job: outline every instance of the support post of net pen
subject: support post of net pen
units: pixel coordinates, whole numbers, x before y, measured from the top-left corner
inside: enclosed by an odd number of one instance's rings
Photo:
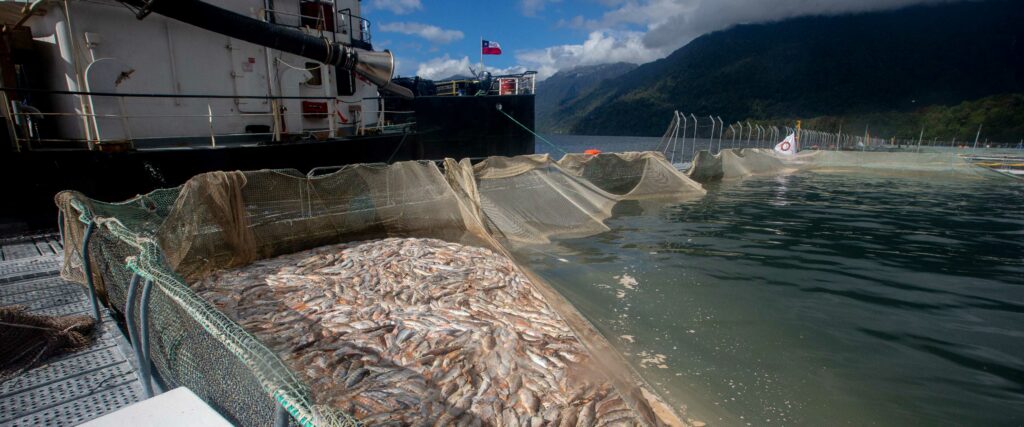
[[[89,244],[95,228],[95,221],[91,220],[87,224],[81,250],[83,271],[89,290],[89,294],[93,315],[98,323],[102,322],[96,291],[95,285],[92,273],[92,264],[89,255]]]

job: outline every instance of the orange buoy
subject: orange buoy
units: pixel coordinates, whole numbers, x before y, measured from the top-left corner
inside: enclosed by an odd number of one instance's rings
[[[591,155],[597,155],[602,153],[602,151],[598,149],[586,149],[585,151],[584,149],[584,154]]]

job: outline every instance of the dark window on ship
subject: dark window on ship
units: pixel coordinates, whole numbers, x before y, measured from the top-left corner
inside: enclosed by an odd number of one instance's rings
[[[311,76],[305,83],[310,86],[322,86],[322,68],[320,64],[315,62],[306,62],[305,67],[311,74]]]
[[[351,71],[336,69],[337,77],[337,91],[338,96],[352,96],[355,92],[355,81],[353,73]]]

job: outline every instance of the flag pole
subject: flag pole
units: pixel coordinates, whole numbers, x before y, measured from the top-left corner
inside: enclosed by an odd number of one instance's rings
[[[481,75],[482,75],[484,71],[483,54],[483,39],[481,35],[480,39],[480,43],[478,47],[480,54],[480,71]]]

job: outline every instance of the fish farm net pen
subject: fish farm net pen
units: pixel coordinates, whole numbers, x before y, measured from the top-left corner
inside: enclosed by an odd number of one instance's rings
[[[688,175],[679,171],[658,152],[567,154],[557,161],[546,155],[455,160],[365,164],[315,170],[307,174],[289,170],[201,173],[179,187],[158,190],[118,203],[101,202],[71,190],[56,195],[65,254],[61,274],[66,279],[93,286],[102,305],[122,314],[133,313],[126,321],[142,334],[140,356],[168,387],[187,386],[232,422],[242,425],[266,425],[286,414],[297,425],[336,426],[378,421],[367,408],[386,400],[382,391],[364,390],[341,402],[322,398],[325,387],[369,387],[370,370],[377,380],[391,374],[380,362],[383,351],[343,350],[351,342],[329,331],[351,329],[352,338],[368,337],[389,342],[412,340],[406,326],[379,323],[394,316],[374,312],[392,301],[340,302],[367,281],[414,294],[418,287],[472,285],[466,277],[500,277],[550,308],[551,314],[523,322],[544,322],[569,331],[564,354],[537,352],[530,342],[505,341],[525,355],[523,362],[559,372],[562,357],[572,360],[582,353],[609,386],[600,416],[624,416],[646,425],[686,425],[686,415],[670,408],[578,310],[546,281],[512,260],[510,248],[602,233],[615,205],[624,200],[686,201],[706,195],[700,181],[801,170],[903,174],[952,174],[967,178],[985,178],[999,174],[948,154],[807,151],[787,158],[761,149],[724,149],[721,153],[697,152]],[[271,320],[259,326],[240,317],[237,304],[253,292],[269,292],[286,281],[272,281],[288,271],[312,289],[328,280],[350,279],[352,287],[330,288],[340,299],[296,301],[280,298],[281,307],[255,307]],[[318,340],[287,346],[266,332],[282,326],[273,320],[300,313],[319,320],[318,329],[338,347],[322,359],[301,360]],[[474,366],[478,348],[457,351],[419,349],[414,363],[401,365],[446,384],[449,366]],[[380,245],[380,239],[398,238],[411,253],[469,252],[502,268],[454,271],[454,257],[420,268],[417,259]],[[225,274],[255,274],[250,271],[300,256],[299,252],[332,250],[331,257],[275,266],[250,286],[218,297],[215,291],[229,283],[212,279]],[[507,397],[526,402],[525,417],[563,417],[551,406],[564,397],[528,394]],[[354,265],[391,266],[406,276],[374,279],[347,271]],[[317,381],[310,373],[326,367],[344,365],[345,383]],[[491,319],[473,328],[499,328],[509,307],[490,306]],[[149,299],[129,298],[129,284],[152,281]],[[509,379],[492,375],[474,378],[471,387],[480,387],[484,377],[507,391]],[[340,316],[347,309],[369,312],[371,324]],[[473,292],[510,292],[488,287],[451,295],[472,304]],[[347,358],[368,352],[356,367]],[[595,417],[584,408],[574,417]],[[435,357],[440,371],[422,357]],[[450,314],[464,309],[446,306]]]
[[[222,306],[198,296],[194,287],[204,278],[220,272],[327,245],[392,237],[433,239],[486,249],[505,260],[511,257],[503,245],[511,241],[541,241],[558,236],[583,235],[600,231],[615,202],[629,198],[664,197],[699,197],[705,190],[670,166],[658,152],[593,156],[567,155],[557,162],[545,155],[486,159],[480,162],[447,160],[441,165],[427,161],[347,166],[325,175],[306,175],[293,170],[267,170],[244,172],[215,172],[198,175],[179,187],[159,190],[119,203],[104,203],[75,192],[62,192],[55,199],[62,213],[65,259],[62,276],[86,284],[84,262],[89,263],[97,296],[110,310],[133,314],[128,323],[144,326],[149,364],[168,387],[187,386],[237,425],[268,425],[282,409],[299,425],[356,425],[353,406],[315,400],[310,381],[282,360],[287,354],[276,351],[225,313]],[[522,267],[511,264],[558,318],[597,367],[594,371],[608,374],[611,389],[630,415],[642,424],[684,424],[581,315],[551,287]],[[134,274],[154,284],[144,311],[139,298],[128,299],[128,286]],[[80,253],[88,224],[96,224],[84,259]],[[546,207],[532,212],[517,207],[538,203]],[[538,395],[538,410],[552,400]],[[353,397],[358,403],[373,393]],[[550,359],[534,359],[547,365]]]

